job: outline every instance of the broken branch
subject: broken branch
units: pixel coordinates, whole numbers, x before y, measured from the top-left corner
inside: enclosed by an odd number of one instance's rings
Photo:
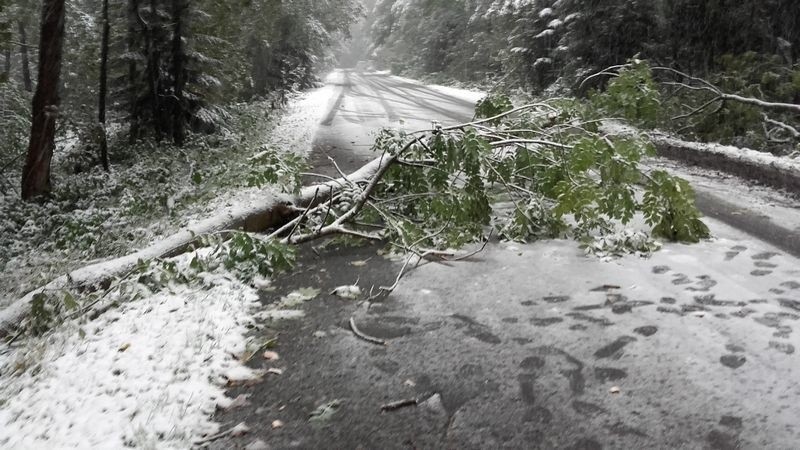
[[[386,341],[373,337],[367,335],[360,331],[356,325],[355,321],[352,316],[349,321],[350,328],[354,335],[363,340],[370,343],[383,346],[387,345]]]

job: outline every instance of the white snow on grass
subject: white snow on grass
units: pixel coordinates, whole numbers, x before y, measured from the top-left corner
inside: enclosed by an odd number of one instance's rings
[[[78,324],[68,324],[41,338],[32,339],[0,359],[4,371],[0,380],[0,448],[96,448],[113,449],[128,446],[151,448],[188,448],[200,436],[218,432],[218,426],[209,419],[218,403],[225,404],[224,387],[227,381],[252,378],[258,375],[235,358],[245,352],[247,327],[252,321],[252,310],[257,304],[256,291],[228,277],[216,275],[211,289],[195,288],[180,285],[143,299],[128,302],[78,329]],[[188,264],[189,256],[178,258],[179,264]]]
[[[336,100],[335,96],[337,89],[337,85],[326,81],[325,86],[300,94],[287,107],[280,121],[271,134],[270,144],[283,150],[300,155],[308,155],[311,151],[314,138],[318,126],[330,108],[331,104]],[[337,72],[333,72],[329,77],[336,77]]]
[[[647,133],[656,144],[670,146],[684,149],[688,152],[700,152],[717,154],[731,160],[761,166],[771,167],[800,176],[800,160],[775,155],[750,149],[711,143],[690,142],[675,138],[663,132],[656,131]],[[609,134],[622,136],[640,133],[640,130],[617,121],[607,121],[603,123],[602,130]]]
[[[652,158],[645,161],[646,166],[667,171],[689,181],[696,192],[711,194],[727,201],[736,199],[736,203],[782,227],[800,232],[800,200],[793,198],[791,193],[759,185],[751,181],[724,172],[684,165],[679,162],[662,158]]]
[[[248,326],[254,322],[258,298],[256,290],[237,281],[231,275],[202,276],[208,288],[179,285],[138,300],[120,299],[121,306],[82,326],[70,321],[39,338],[32,338],[15,348],[0,346],[0,448],[97,448],[110,449],[130,447],[159,448],[190,448],[197,439],[218,432],[219,425],[210,420],[216,406],[230,404],[223,391],[227,383],[251,379],[259,375],[238,360],[246,350]],[[238,212],[255,209],[284,198],[275,187],[226,191],[183,219],[190,227],[135,254],[117,261],[117,265],[134,263],[141,256],[148,259],[201,228],[210,230]],[[272,133],[268,144],[301,156],[310,153],[317,126],[329,107],[335,88],[328,86],[295,96]],[[74,279],[90,278],[111,268],[107,262],[74,272]],[[191,254],[173,258],[179,264],[189,264]],[[53,281],[56,290],[66,277]],[[275,319],[283,318],[279,311],[274,311]]]
[[[325,86],[298,94],[290,100],[279,121],[270,132],[270,136],[267,142],[267,147],[276,148],[286,154],[292,154],[305,157],[311,153],[318,126],[329,109],[331,102],[335,101],[336,85],[326,84]],[[251,187],[222,193],[206,205],[202,212],[186,216],[186,224],[190,223],[202,217],[224,213],[227,208],[264,203],[265,199],[273,198],[282,201],[288,200],[288,196],[284,195],[275,187],[267,187],[263,188]],[[263,151],[252,155],[251,160],[263,155]]]

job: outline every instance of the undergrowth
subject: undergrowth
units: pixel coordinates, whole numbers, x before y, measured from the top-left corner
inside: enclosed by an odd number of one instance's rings
[[[300,166],[301,162],[295,155],[269,146],[272,117],[264,111],[271,111],[267,103],[237,104],[230,108],[231,117],[224,132],[216,135],[193,135],[183,148],[147,141],[128,144],[125,131],[121,129],[111,141],[112,170],[107,174],[95,163],[92,146],[72,135],[62,136],[53,163],[53,184],[59,187],[42,203],[21,202],[17,190],[11,189],[0,198],[0,294],[10,300],[71,269],[97,259],[123,255],[161,236],[167,235],[185,225],[192,216],[208,212],[211,202],[226,193],[246,188],[264,187],[267,183],[254,183],[248,173],[279,173],[284,166]],[[18,180],[20,162],[14,169],[3,174],[4,178]],[[287,187],[293,190],[297,180],[280,177]],[[262,154],[258,160],[249,159],[256,154]]]

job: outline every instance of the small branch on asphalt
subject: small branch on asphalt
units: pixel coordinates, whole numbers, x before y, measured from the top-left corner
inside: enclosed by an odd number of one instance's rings
[[[305,219],[308,215],[309,212],[314,206],[319,193],[319,188],[317,188],[311,201],[308,206],[299,217],[296,222],[293,228],[290,232],[286,239],[287,241],[291,241],[292,236],[293,236],[302,224]]]
[[[455,262],[462,261],[470,258],[484,251],[490,240],[493,234],[494,230],[490,230],[487,237],[480,248],[470,253],[463,255],[449,261]]]
[[[215,441],[223,438],[231,434],[235,430],[232,428],[227,430],[226,430],[210,436],[194,442],[194,446],[204,447],[211,443]]]
[[[407,399],[389,403],[385,404],[381,406],[381,412],[387,412],[394,411],[403,408],[412,406],[416,406],[420,403],[417,398],[410,398],[412,399]]]
[[[398,274],[393,285],[388,287],[380,286],[379,289],[379,295],[383,293],[390,293],[394,291],[397,287],[406,270],[412,259],[418,256],[413,254],[408,256],[405,261]]]
[[[387,342],[384,340],[369,336],[360,331],[356,325],[355,321],[352,316],[349,321],[350,328],[354,335],[359,338],[367,342],[378,345],[386,346]]]

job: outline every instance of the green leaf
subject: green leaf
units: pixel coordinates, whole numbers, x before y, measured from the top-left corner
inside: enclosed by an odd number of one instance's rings
[[[71,293],[67,292],[66,291],[64,297],[63,301],[64,305],[67,310],[74,310],[78,308],[78,303]]]

